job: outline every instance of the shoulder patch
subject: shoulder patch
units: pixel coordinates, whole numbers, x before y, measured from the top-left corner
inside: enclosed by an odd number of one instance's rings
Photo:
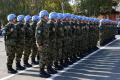
[[[41,32],[41,30],[39,30],[36,32],[40,34]]]

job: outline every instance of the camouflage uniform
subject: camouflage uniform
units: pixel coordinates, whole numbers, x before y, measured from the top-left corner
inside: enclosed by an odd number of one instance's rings
[[[49,48],[49,55],[48,53],[49,61],[49,65],[52,66],[53,65],[53,61],[55,61],[55,62],[59,60],[56,58],[58,55],[56,43],[57,36],[56,33],[56,27],[55,23],[51,20],[48,22],[49,30],[49,44],[48,42]]]
[[[89,28],[89,32],[88,30],[89,36],[88,35],[89,39],[88,38],[89,42],[89,44],[88,45],[90,51],[92,48],[93,43],[92,45],[93,41],[92,43],[93,39],[93,28],[92,30],[93,26],[91,20],[87,25]]]
[[[82,42],[81,44],[82,38],[81,34],[82,36],[81,29],[81,24],[82,23],[78,22],[77,27],[77,36],[78,40],[77,43],[77,47],[78,51],[77,55],[79,58],[82,52],[81,46]]]
[[[82,43],[83,48],[83,52],[86,52],[88,45],[87,47],[87,43],[88,39],[86,38],[88,38],[87,35],[86,23],[84,21],[82,24],[82,31],[83,37],[82,35],[83,41],[82,39],[83,45]]]
[[[94,46],[92,47],[97,48],[97,44],[99,39],[99,26],[98,28],[99,24],[98,22],[94,22],[94,38],[95,36],[94,41]]]
[[[38,22],[36,30],[36,39],[39,52],[40,58],[39,67],[40,65],[40,70],[44,70],[44,69],[47,64],[48,67],[48,53],[49,55],[48,47],[49,33],[48,35],[49,31],[48,33],[47,21],[46,20],[42,18],[40,22]]]
[[[74,57],[77,57],[78,51],[78,37],[77,34],[78,36],[78,32],[77,25],[78,27],[77,21],[76,19],[74,27]]]
[[[37,55],[38,51],[36,43],[35,33],[37,25],[37,22],[35,20],[34,23],[33,21],[31,25],[33,32],[32,41],[32,45],[31,50],[32,48],[32,53],[31,57],[32,63],[35,63],[36,65],[35,57],[36,59],[36,55],[39,60],[39,56],[38,53]]]
[[[5,41],[5,47],[7,55],[7,65],[8,69],[12,67],[13,61],[15,57],[16,51],[16,47],[17,37],[17,33],[16,26],[14,24],[10,23],[8,23],[5,27],[6,32],[5,33],[5,39],[4,37]],[[10,30],[13,29],[13,31]]]
[[[105,43],[106,30],[107,28],[106,29],[106,24],[104,23],[102,23],[99,28],[100,35],[98,36],[100,36],[99,41],[100,39],[100,45],[104,45]]]
[[[77,20],[76,27],[76,46],[77,50],[76,54],[78,58],[80,55],[80,50],[81,52],[80,48],[80,44],[81,46],[80,41],[81,40],[80,35],[81,35],[80,30],[79,22]]]
[[[72,49],[73,57],[73,61],[76,61],[78,53],[79,53],[78,46],[78,28],[77,30],[78,25],[76,21],[75,21],[73,22],[72,23]]]
[[[56,53],[57,51],[55,58],[55,63],[54,64],[57,68],[58,66],[59,61],[61,61],[63,56],[61,55],[63,55],[62,52],[62,39],[64,35],[63,32],[62,28],[62,24],[60,21],[56,22]]]
[[[24,49],[24,45],[25,35],[24,24],[22,22],[18,22],[16,25],[17,29],[17,50],[16,59],[17,63],[20,63],[23,53]]]
[[[64,50],[65,46],[65,40],[64,42],[65,39],[64,28],[65,30],[63,22],[59,22],[61,23],[58,23],[58,27],[60,27],[60,33],[61,37],[59,37],[60,39],[59,38],[60,42],[61,45],[59,45],[60,49],[59,51],[61,52],[58,54],[62,54],[60,56],[60,64],[64,66],[63,61],[64,59],[65,61],[65,50],[64,52],[65,48]]]
[[[67,46],[67,54],[69,59],[71,56],[71,48],[72,50],[71,44],[72,38],[71,40],[72,35],[71,30],[71,24],[69,20],[68,20],[66,24],[67,30],[67,43],[68,41]],[[69,60],[68,59],[68,61],[69,61]]]
[[[86,50],[84,51],[88,52],[89,50],[89,38],[90,40],[89,35],[89,30],[90,32],[88,22],[87,20],[85,23],[86,24],[85,28],[86,34]]]
[[[64,30],[64,44],[63,42],[64,46],[63,51],[64,56],[64,60],[67,61],[68,59],[69,54],[68,53],[69,46],[67,45],[69,45],[69,41],[68,30],[68,26],[67,22],[63,22]]]
[[[74,55],[75,53],[74,40],[74,35],[75,37],[74,32],[74,25],[75,27],[73,19],[70,26],[71,26],[71,32],[72,36],[71,37],[71,54],[70,52],[71,56],[72,57],[70,57],[73,62]]]
[[[33,47],[31,45],[32,43],[33,31],[29,23],[27,21],[24,25],[25,33],[25,41],[24,54],[24,64],[28,64],[28,60],[31,53],[31,49]]]
[[[83,30],[83,23],[82,20],[80,24],[81,28],[81,54],[82,52],[81,57],[83,55],[84,51],[84,46],[83,41],[84,43],[83,37],[84,39]]]

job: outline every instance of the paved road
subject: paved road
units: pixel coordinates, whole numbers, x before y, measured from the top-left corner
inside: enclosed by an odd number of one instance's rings
[[[83,59],[77,62],[72,65],[70,65],[67,69],[66,67],[63,71],[59,71],[59,73],[55,75],[54,75],[50,78],[46,79],[49,80],[120,80],[120,40],[118,37],[118,39],[114,41],[110,44],[104,47],[100,47],[100,49],[91,54]],[[6,61],[6,56],[4,48],[4,45],[1,37],[0,42],[0,73],[0,80],[28,80],[26,79],[33,80],[46,80],[44,79],[39,77],[39,68],[38,66],[34,66],[34,68],[30,68],[25,71],[23,71],[18,74],[12,75],[7,73],[6,70],[6,65],[5,67]]]

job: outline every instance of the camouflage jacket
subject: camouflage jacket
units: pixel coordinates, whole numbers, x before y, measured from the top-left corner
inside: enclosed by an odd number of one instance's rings
[[[40,19],[42,20],[38,22],[36,29],[35,35],[37,44],[40,46],[43,46],[44,44],[48,44],[49,35],[48,32],[48,28],[47,21],[43,19]]]
[[[25,33],[25,44],[30,44],[31,46],[33,34],[33,31],[29,23],[25,23],[24,25]]]
[[[4,35],[5,45],[11,46],[15,46],[17,42],[17,33],[16,26],[14,24],[10,23],[8,23],[5,27],[5,34]],[[12,32],[11,30],[12,28]]]
[[[16,25],[17,33],[17,44],[19,44],[24,45],[25,39],[25,33],[24,24],[20,22],[19,21]]]

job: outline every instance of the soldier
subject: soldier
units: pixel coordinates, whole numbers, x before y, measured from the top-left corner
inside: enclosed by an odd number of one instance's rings
[[[89,33],[90,29],[89,31],[88,19],[86,16],[84,22],[85,20],[85,41],[86,39],[85,43],[86,43],[85,49],[85,53],[89,53],[89,38],[90,40],[89,35]]]
[[[21,59],[23,54],[24,48],[24,44],[25,36],[24,32],[25,33],[23,21],[24,20],[24,16],[23,15],[19,15],[17,18],[18,23],[16,24],[17,32],[17,48],[16,61],[16,69],[18,70],[22,70],[26,69],[22,66],[21,65]]]
[[[58,61],[60,61],[59,70],[60,68],[63,69],[63,67],[67,66],[67,64],[66,66],[64,62],[65,56],[64,52],[65,42],[64,44],[65,37],[64,32],[63,19],[64,17],[62,13],[58,13],[57,27],[57,32],[56,30],[57,34],[57,37],[58,35],[57,40],[58,44],[57,45],[59,57],[60,60]]]
[[[57,49],[57,54],[58,52],[56,59],[57,60],[59,60],[54,63],[56,71],[57,70],[62,70],[63,69],[62,62],[63,64],[63,60],[62,47],[63,46],[62,42],[64,35],[62,23],[62,15],[63,17],[62,13],[57,13],[57,17],[56,28],[56,33],[57,39],[56,37],[57,45],[56,43]],[[60,63],[60,64],[59,65],[59,63]]]
[[[117,27],[118,32],[117,30],[118,34],[119,36],[120,34],[120,22],[119,20]]]
[[[103,19],[100,20],[99,29],[99,45],[100,47],[103,43]]]
[[[94,27],[93,23],[93,19],[92,18],[88,18],[88,22],[89,32],[88,30],[89,36],[87,37],[89,37],[88,41],[89,39],[89,46],[88,44],[89,48],[88,48],[90,52],[91,52],[93,48],[93,45],[94,41],[93,43],[94,38],[95,38],[93,34],[94,34],[94,32],[93,27]]]
[[[75,54],[75,15],[72,15],[72,19],[71,23],[70,27],[71,25],[71,35],[72,33],[71,40],[71,57],[70,58],[72,62],[75,62],[76,61]]]
[[[48,32],[49,34],[48,29],[47,23],[48,19],[48,15],[49,15],[47,11],[46,10],[42,10],[39,14],[39,15],[41,19],[38,23],[37,26],[36,31],[35,35],[36,33],[36,41],[37,45],[40,58],[39,64],[40,68],[40,76],[43,77],[47,78],[51,76],[48,72],[45,71],[45,66],[48,66],[48,42],[49,36]]]
[[[72,34],[71,21],[71,14],[69,13],[67,13],[68,17],[67,21],[66,24],[67,22],[68,35],[68,47],[67,51],[68,55],[68,60],[67,61],[68,65],[74,64],[73,63],[70,58],[71,58],[72,50],[71,52],[72,48],[72,44],[71,46],[72,40]]]
[[[31,49],[32,45],[31,47],[32,42],[32,38],[34,35],[33,36],[33,31],[30,25],[31,16],[27,15],[27,17],[26,15],[24,19],[25,21],[24,27],[25,31],[25,42],[24,53],[24,57],[23,61],[24,63],[24,67],[32,67],[32,65],[28,63],[29,57],[31,53]]]
[[[49,64],[47,67],[47,69],[48,73],[53,74],[57,73],[57,71],[56,71],[52,68],[53,62],[54,64],[55,68],[58,62],[59,55],[57,45],[57,36],[56,32],[57,34],[56,28],[57,30],[56,26],[57,28],[56,24],[57,14],[56,12],[51,12],[49,15],[48,27],[49,29],[49,43],[48,44],[49,48],[48,46],[49,50],[49,54],[48,55],[49,61],[48,65]]]
[[[68,49],[69,45],[68,47],[69,42],[68,39],[69,41],[68,34],[68,26],[67,22],[68,16],[65,12],[63,20],[63,25],[64,35],[63,46],[64,44],[63,49],[63,55],[64,53],[63,57],[64,59],[63,66],[66,67],[68,66],[68,61],[69,63],[68,58],[69,54],[68,53]]]
[[[32,50],[31,48],[32,52],[31,59],[32,64],[37,65],[35,64],[39,64],[39,60],[38,62],[39,58],[39,55],[37,54],[38,52],[37,46],[36,43],[35,32],[37,25],[38,20],[39,22],[39,16],[35,15],[32,17],[32,21],[31,26],[33,31],[32,42],[32,48],[31,46]],[[37,61],[35,59],[37,55]]]
[[[99,19],[95,18],[94,17],[93,23],[94,21],[94,29],[93,27],[94,31],[94,34],[93,32],[94,36],[94,45],[93,43],[94,47],[93,45],[94,50],[98,49],[97,45],[99,38],[99,28],[98,30],[99,24]]]
[[[117,35],[117,28],[118,22],[116,21],[111,21],[112,24],[110,25],[114,28],[110,30],[112,30],[112,39],[114,40],[115,39],[115,35]]]
[[[88,45],[87,44],[88,40],[86,27],[85,17],[82,16],[81,21],[81,35],[82,33],[81,37],[82,35],[81,46],[82,49],[81,50],[82,52],[81,57],[84,57],[85,55],[86,50]]]
[[[5,46],[7,57],[7,65],[8,73],[11,73],[14,74],[18,72],[16,70],[12,68],[13,61],[15,57],[16,51],[16,47],[17,37],[17,33],[16,26],[14,25],[16,21],[16,15],[14,14],[10,14],[7,16],[7,20],[10,21],[8,23],[5,27],[5,35],[4,33]]]
[[[78,16],[75,16],[76,19],[75,19],[74,32],[74,44],[75,52],[74,56],[75,54],[74,58],[77,60],[79,52],[78,44],[80,43],[78,43],[79,37],[78,39],[79,34],[79,30],[78,21]]]
[[[99,25],[100,30],[99,28],[100,34],[100,45],[105,45],[106,44],[106,40],[107,36],[106,34],[109,34],[107,33],[108,31],[107,23],[105,19],[101,19],[103,20],[100,20],[100,27]]]
[[[80,18],[82,17],[78,16],[77,15],[77,19],[76,30],[76,43],[77,47],[76,45],[77,51],[77,55],[76,55],[78,59],[80,59],[81,49],[81,31]]]
[[[82,51],[82,27],[81,22],[82,16],[79,16],[78,29],[78,37],[79,41],[78,42],[79,52],[78,56],[81,57]]]

